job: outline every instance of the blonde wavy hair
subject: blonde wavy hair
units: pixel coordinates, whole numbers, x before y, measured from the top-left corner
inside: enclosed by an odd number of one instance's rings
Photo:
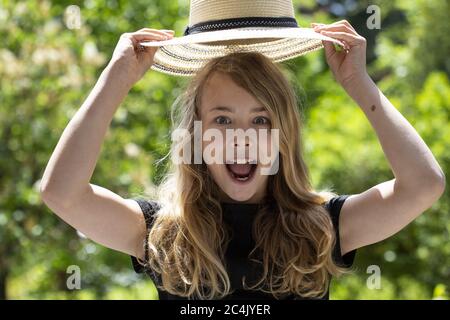
[[[223,72],[232,78],[235,83],[245,89],[262,103],[270,114],[272,127],[279,129],[279,170],[277,174],[270,176],[266,196],[255,218],[252,229],[256,245],[248,258],[260,264],[262,272],[258,281],[250,286],[242,279],[244,287],[249,290],[259,290],[270,293],[277,299],[289,294],[305,297],[322,297],[327,293],[330,276],[338,276],[348,271],[334,263],[332,254],[336,239],[330,215],[322,205],[336,194],[328,190],[317,192],[312,189],[306,165],[302,157],[301,132],[301,119],[297,103],[298,99],[282,68],[258,52],[235,52],[222,57],[212,59],[191,79],[182,95],[177,98],[172,108],[172,129],[187,129],[189,133],[184,138],[173,141],[170,152],[165,158],[172,156],[187,144],[191,144],[190,150],[194,150],[194,121],[199,120],[201,95],[208,78],[215,72]],[[230,280],[224,262],[224,254],[230,238],[229,233],[222,223],[222,212],[218,192],[219,187],[208,173],[206,163],[196,164],[191,153],[191,164],[168,164],[169,169],[155,195],[161,205],[148,236],[149,259],[145,264],[161,277],[160,289],[182,297],[202,299],[220,299],[232,292]]]

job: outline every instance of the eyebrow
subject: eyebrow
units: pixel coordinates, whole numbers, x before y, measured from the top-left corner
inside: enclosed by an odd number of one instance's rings
[[[236,108],[228,106],[222,106],[218,105],[220,106],[216,106],[209,111],[222,111],[233,112]],[[266,111],[266,108],[264,107],[256,107],[250,110],[251,113],[261,112]]]

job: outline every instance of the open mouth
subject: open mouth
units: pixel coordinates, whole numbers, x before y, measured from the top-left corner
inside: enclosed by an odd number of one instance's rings
[[[248,162],[246,163],[241,164],[235,163],[227,163],[226,166],[228,172],[230,176],[235,182],[240,183],[246,183],[250,181],[253,177],[257,167],[257,164],[252,162]]]

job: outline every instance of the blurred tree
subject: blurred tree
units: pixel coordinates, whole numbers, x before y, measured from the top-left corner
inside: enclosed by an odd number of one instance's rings
[[[152,282],[134,274],[127,256],[102,247],[85,238],[50,212],[39,197],[39,182],[51,154],[65,126],[85,99],[108,60],[121,33],[146,27],[175,30],[177,36],[181,35],[188,21],[189,1],[138,0],[34,1],[28,0],[17,2],[0,0],[0,142],[0,289],[0,298],[59,298],[100,299],[128,298],[153,299],[158,297]],[[449,1],[360,1],[294,0],[300,25],[307,27],[311,21],[329,23],[346,18],[368,41],[368,70],[383,91],[416,128],[431,148],[446,173],[449,167],[449,106],[450,96],[448,48],[450,31],[446,18]],[[307,160],[315,188],[331,187],[341,194],[359,193],[380,182],[392,178],[392,173],[371,127],[364,115],[333,79],[321,51],[283,63],[300,98],[305,124],[304,142]],[[356,263],[356,274],[333,283],[331,297],[341,299],[448,298],[450,255],[449,196],[447,192],[432,208],[397,235],[385,241],[359,250]],[[157,166],[153,163],[168,151],[170,140],[169,108],[188,79],[168,76],[151,71],[132,90],[116,114],[107,135],[92,181],[129,198],[142,193],[150,193],[164,172],[164,164]],[[367,265],[380,265],[383,277],[381,290],[369,290],[365,285]],[[66,288],[67,268],[71,265],[79,265],[82,273],[82,290],[72,292]],[[366,29],[367,7],[370,3],[381,7],[381,30]],[[64,21],[65,11],[70,5],[78,5],[81,13],[81,28],[69,29]]]
[[[0,298],[6,298],[7,280],[16,277],[32,277],[41,274],[23,295],[33,297],[42,297],[46,293],[67,291],[65,280],[67,266],[74,264],[80,266],[83,276],[83,287],[92,288],[96,297],[101,297],[108,293],[111,282],[129,285],[138,278],[133,274],[128,257],[93,244],[88,240],[84,240],[70,227],[50,213],[39,197],[39,181],[50,156],[65,126],[84,100],[107,62],[121,33],[146,27],[170,29],[176,27],[179,10],[176,2],[142,0],[131,3],[127,1],[92,1],[78,2],[81,12],[81,29],[68,29],[64,23],[64,12],[73,1],[24,1],[18,2],[0,1],[0,34],[3,40],[0,52],[0,84],[1,88],[0,131],[1,144],[0,173],[1,192],[0,197]],[[152,180],[162,168],[152,166],[153,161],[164,154],[168,147],[168,116],[170,102],[177,93],[178,79],[166,77],[153,72],[134,87],[115,116],[105,142],[92,182],[107,187],[124,196],[130,196],[152,189]],[[141,297],[152,297],[153,291]]]

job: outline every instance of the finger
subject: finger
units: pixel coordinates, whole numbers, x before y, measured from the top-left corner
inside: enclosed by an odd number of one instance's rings
[[[164,29],[160,30],[166,33],[173,34],[176,32],[174,30]]]
[[[131,40],[142,39],[143,37],[147,38],[151,37],[155,39],[156,40],[163,40],[170,35],[166,34],[164,34],[147,32],[143,32],[137,31],[138,32],[129,33],[125,33],[121,35],[121,37],[125,37],[131,39]]]
[[[332,57],[333,56],[337,53],[334,46],[332,42],[323,40],[322,43],[324,47],[326,56],[328,57]]]
[[[122,33],[120,37],[121,39],[125,39],[128,43],[134,47],[136,46],[136,44],[131,34],[132,33]]]
[[[326,27],[328,26],[341,25],[345,25],[350,28],[353,32],[354,34],[359,35],[350,23],[346,20],[342,20],[335,22],[331,24],[315,23],[311,23],[311,27],[312,26],[315,28],[313,29]]]
[[[163,41],[168,39],[172,37],[172,36],[165,34],[158,34],[147,32],[136,32],[129,35],[130,39],[133,43],[134,47],[139,47],[139,43],[143,41]]]
[[[149,32],[163,34],[172,34],[172,36],[175,32],[174,30],[164,29],[159,30],[157,29],[143,28],[137,31],[142,32]]]
[[[130,35],[139,41],[145,38],[147,39],[152,38],[156,40],[164,40],[169,38],[173,36],[168,34],[163,33],[147,32],[135,32]]]
[[[172,35],[157,33],[149,32],[136,32],[132,33],[126,33],[122,35],[123,37],[127,38],[137,54],[141,53],[145,53],[149,52],[148,47],[144,46],[141,45],[140,42],[145,41],[163,41],[173,36],[170,36]]]
[[[356,31],[353,27],[348,21],[344,19],[345,20],[341,20],[334,23],[331,25],[338,24],[343,24],[354,30],[356,33]]]
[[[333,38],[335,38],[339,40],[343,40],[352,46],[359,45],[361,45],[365,43],[365,39],[362,37],[356,36],[352,34],[345,32],[335,32],[322,30],[318,32],[322,34]]]
[[[331,24],[333,25],[324,26],[320,27],[320,26],[315,28],[314,30],[319,32],[320,30],[333,31],[342,32],[346,32],[352,34],[356,36],[359,36],[354,29],[350,28],[348,25],[342,24],[335,24],[337,25]]]

